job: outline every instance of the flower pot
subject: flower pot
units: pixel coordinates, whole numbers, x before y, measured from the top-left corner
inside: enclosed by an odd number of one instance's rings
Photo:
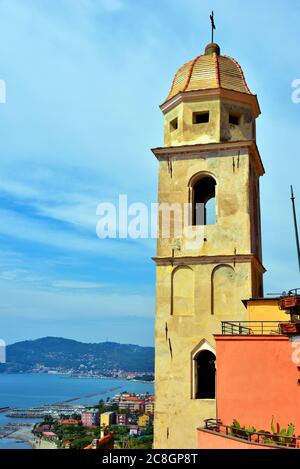
[[[290,296],[292,297],[285,297],[283,298],[279,301],[279,305],[281,309],[285,310],[296,307],[299,303],[300,302],[299,297],[295,296]]]
[[[300,322],[290,322],[286,323],[280,323],[279,325],[281,334],[300,334]]]

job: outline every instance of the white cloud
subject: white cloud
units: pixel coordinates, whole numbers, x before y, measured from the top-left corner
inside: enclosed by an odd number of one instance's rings
[[[1,298],[0,313],[0,318],[8,316],[18,318],[32,318],[43,319],[50,318],[54,320],[63,318],[71,321],[80,318],[84,324],[96,318],[111,316],[119,317],[124,316],[153,317],[154,311],[154,298],[150,296],[126,293],[116,293],[100,292],[94,293],[80,289],[75,291],[68,288],[60,290],[51,290],[43,288],[30,287],[27,285],[17,285],[0,280],[0,294]],[[117,288],[112,287],[111,290],[116,292]]]
[[[66,280],[57,280],[52,283],[53,287],[63,289],[80,289],[78,290],[84,289],[88,289],[86,290],[93,289],[101,289],[107,285],[95,282],[80,281]]]
[[[11,281],[9,280],[13,280],[15,279],[17,275],[16,271],[2,271],[4,272],[0,272],[0,279],[6,280]]]
[[[11,180],[2,178],[0,182],[0,191],[1,191],[7,194],[12,195],[17,198],[28,199],[36,198],[40,196],[40,191],[39,191],[33,187],[23,183],[16,180]]]
[[[106,257],[121,259],[133,259],[135,262],[143,259],[145,255],[145,246],[141,243],[130,240],[114,240],[106,239],[102,240],[98,239],[94,231],[94,237],[50,226],[41,220],[33,219],[7,209],[0,209],[0,217],[1,221],[0,228],[0,233],[9,237],[13,237],[24,241],[35,242],[55,247],[63,251],[77,251],[89,253],[100,254]]]
[[[96,215],[97,200],[91,198],[88,200],[83,196],[81,201],[73,202],[65,200],[65,203],[58,204],[44,203],[38,203],[34,205],[38,215],[46,216],[53,219],[63,221],[82,228],[95,230],[98,219]]]
[[[35,242],[57,247],[64,250],[89,251],[100,252],[101,247],[97,240],[85,239],[73,233],[51,227],[45,223],[43,224],[38,220],[29,218],[24,215],[5,209],[0,209],[0,215],[2,222],[0,228],[0,233],[10,237],[12,237],[26,241]]]

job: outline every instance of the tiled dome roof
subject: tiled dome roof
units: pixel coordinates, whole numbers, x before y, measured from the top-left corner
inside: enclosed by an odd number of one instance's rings
[[[220,55],[220,47],[216,44],[209,44],[205,50],[205,54],[199,56],[182,66],[175,75],[170,92],[166,100],[166,102],[181,92],[207,90],[221,88],[251,94],[246,82],[242,69],[236,60],[230,57]]]

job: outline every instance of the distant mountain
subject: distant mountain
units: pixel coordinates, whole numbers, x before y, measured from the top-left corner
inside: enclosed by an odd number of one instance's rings
[[[69,370],[76,372],[82,372],[93,371],[106,373],[115,370],[123,370],[127,372],[153,372],[154,368],[154,347],[143,347],[135,345],[124,345],[117,343],[110,342],[100,343],[84,343],[63,338],[46,337],[39,339],[20,342],[7,346],[6,353],[7,363],[0,365],[0,372],[28,372],[36,370],[50,369]]]

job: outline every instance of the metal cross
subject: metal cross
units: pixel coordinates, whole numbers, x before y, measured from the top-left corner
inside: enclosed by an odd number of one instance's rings
[[[214,43],[214,30],[216,30],[216,28],[214,18],[214,11],[212,11],[212,14],[210,16],[212,31],[212,43]]]

